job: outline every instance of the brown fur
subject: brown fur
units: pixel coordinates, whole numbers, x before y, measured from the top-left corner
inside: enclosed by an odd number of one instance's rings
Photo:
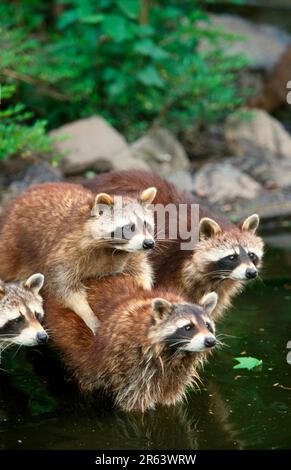
[[[263,109],[271,113],[281,106],[287,104],[286,98],[289,90],[287,90],[287,84],[291,79],[291,47],[289,44],[272,71],[260,95],[249,100],[249,106]]]
[[[207,352],[194,353],[182,352],[170,354],[162,343],[160,325],[155,323],[152,316],[152,302],[154,298],[161,297],[174,304],[186,303],[180,295],[163,290],[146,291],[136,286],[133,282],[122,274],[90,282],[88,299],[91,307],[101,321],[95,337],[91,335],[81,320],[69,310],[62,307],[53,298],[45,300],[46,322],[52,332],[51,337],[55,345],[61,352],[66,365],[72,370],[83,392],[90,392],[102,386],[113,397],[116,404],[125,410],[145,410],[159,403],[170,405],[182,400],[185,396],[186,387],[199,380],[197,369],[202,363]]]
[[[221,229],[221,233],[206,240],[200,240],[193,251],[180,249],[181,242],[179,238],[172,240],[165,240],[157,241],[157,248],[151,255],[155,272],[156,286],[161,287],[177,288],[187,296],[191,302],[197,303],[205,293],[216,290],[219,299],[215,314],[215,319],[219,318],[223,312],[230,304],[232,299],[243,287],[243,282],[237,280],[216,278],[213,274],[209,273],[209,265],[203,261],[203,254],[207,251],[229,244],[243,242],[247,243],[251,240],[253,244],[258,245],[261,249],[263,245],[261,239],[253,234],[242,233],[241,224],[235,225],[223,218],[214,215],[199,205],[199,219],[208,217],[218,222]],[[197,204],[195,197],[190,193],[178,190],[175,186],[159,176],[143,171],[122,171],[99,175],[95,179],[83,183],[85,187],[95,192],[102,188],[107,191],[112,191],[118,194],[134,195],[139,191],[153,184],[157,189],[157,195],[155,199],[155,204]],[[188,231],[191,226],[191,213],[189,209],[187,221]]]
[[[91,277],[99,277],[121,272],[126,272],[142,285],[149,285],[151,280],[151,268],[144,253],[120,251],[114,249],[103,240],[94,239],[90,230],[92,221],[91,212],[95,197],[91,192],[77,185],[64,183],[49,183],[32,187],[13,201],[11,205],[3,216],[0,231],[0,275],[4,280],[11,281],[23,278],[37,271],[41,271],[46,276],[46,290],[67,305],[66,300],[72,292],[79,292],[82,287],[82,282]]]

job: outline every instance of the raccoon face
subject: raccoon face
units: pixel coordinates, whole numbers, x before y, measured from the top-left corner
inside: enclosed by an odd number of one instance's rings
[[[113,199],[110,195],[103,193],[96,196],[95,204],[92,210],[92,215],[93,221],[91,224],[91,231],[94,239],[103,240],[107,246],[119,251],[133,252],[146,250],[154,248],[155,244],[154,237],[154,217],[153,212],[149,207],[156,195],[156,188],[148,188],[141,193],[138,199],[129,198],[117,196]]]
[[[200,221],[200,240],[195,253],[197,260],[197,264],[201,262],[201,267],[206,276],[213,279],[230,279],[238,281],[244,281],[256,278],[260,269],[263,255],[263,240],[255,234],[259,224],[259,216],[255,214],[246,219],[242,224],[241,227],[231,231],[223,232],[218,223],[211,219],[205,218]]]
[[[48,336],[41,324],[44,316],[41,298],[39,292],[43,285],[44,277],[42,274],[34,274],[25,281],[21,283],[0,283],[0,344],[15,344],[27,346],[33,346],[47,341]]]
[[[211,319],[211,315],[217,304],[217,295],[214,291],[203,297],[200,306],[193,304],[172,304],[164,299],[154,299],[153,304],[153,318],[157,331],[157,339],[164,344],[168,351],[173,352],[181,351],[196,352],[207,351],[216,345],[215,330],[215,325]]]

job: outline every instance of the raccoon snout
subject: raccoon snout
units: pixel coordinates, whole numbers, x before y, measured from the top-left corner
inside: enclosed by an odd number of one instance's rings
[[[216,344],[216,339],[213,337],[206,337],[204,341],[205,347],[210,348],[214,347]]]
[[[256,278],[257,274],[258,274],[256,269],[254,268],[247,268],[245,274],[247,279],[252,279]]]
[[[39,332],[39,334],[38,332],[36,336],[37,342],[38,344],[42,344],[47,342],[48,338],[48,336],[46,332]]]
[[[145,239],[143,242],[142,247],[145,249],[153,249],[155,245],[155,244],[154,240],[150,239]]]

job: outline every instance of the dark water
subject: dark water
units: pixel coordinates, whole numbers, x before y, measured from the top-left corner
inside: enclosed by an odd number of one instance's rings
[[[2,371],[0,375],[1,384],[0,397],[0,449],[214,449],[280,449],[291,448],[291,366],[287,362],[287,343],[291,338],[291,249],[269,250],[267,255],[264,282],[254,282],[235,303],[218,329],[228,335],[225,339],[228,346],[216,354],[202,374],[204,382],[200,392],[191,392],[186,405],[168,408],[163,407],[145,414],[124,413],[112,408],[110,402],[97,396],[90,404],[79,398],[74,385],[64,373],[53,353],[43,349],[21,351],[7,354],[1,363],[10,373]],[[253,371],[233,369],[234,357],[248,355],[263,360],[262,367]]]

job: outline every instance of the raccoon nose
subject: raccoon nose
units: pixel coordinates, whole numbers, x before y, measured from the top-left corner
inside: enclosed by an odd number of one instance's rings
[[[257,270],[253,268],[247,268],[245,274],[247,279],[252,279],[256,277],[257,275]]]
[[[209,348],[214,347],[216,343],[216,339],[213,337],[206,337],[204,341],[205,347]]]
[[[150,239],[146,239],[143,241],[143,245],[142,245],[144,249],[153,249],[155,245],[155,244],[154,240]]]
[[[40,344],[47,342],[48,338],[48,337],[47,333],[43,332],[39,332],[38,334],[37,332],[36,340],[37,338],[37,343]]]

